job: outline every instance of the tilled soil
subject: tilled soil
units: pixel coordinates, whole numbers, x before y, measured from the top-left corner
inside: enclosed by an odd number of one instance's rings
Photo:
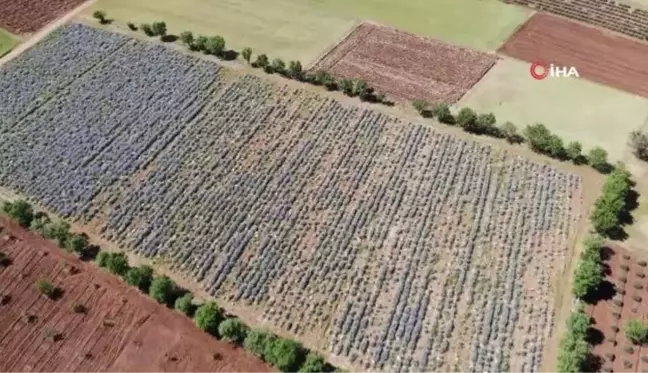
[[[646,97],[648,97],[648,44],[558,17],[546,14],[539,13],[534,16],[499,49],[500,53],[529,62],[539,62],[561,66],[574,66],[582,78]]]
[[[492,66],[498,58],[493,55],[451,45],[435,40],[421,37],[387,27],[369,23],[362,23],[326,55],[313,65],[312,71],[325,70],[341,79],[362,79],[379,92],[387,94],[391,98],[403,100],[424,99],[433,103],[443,102],[451,104],[459,100]]]
[[[0,267],[0,354],[0,371],[231,371],[260,372],[273,370],[241,349],[217,340],[197,329],[189,318],[155,303],[117,278],[60,250],[51,243],[24,230],[4,218],[0,218],[0,251],[8,255],[12,262],[8,267]],[[55,300],[48,299],[37,290],[36,282],[41,279],[49,281],[63,290],[63,295]],[[85,313],[76,313],[71,308],[76,303],[86,307]]]
[[[6,29],[15,34],[22,34],[33,33],[55,19],[83,3],[83,0],[0,0],[0,27]]]

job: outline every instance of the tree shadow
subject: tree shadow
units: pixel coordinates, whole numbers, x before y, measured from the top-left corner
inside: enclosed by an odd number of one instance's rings
[[[114,19],[110,18],[105,18],[101,20],[100,19],[100,24],[105,25],[109,25],[113,23]]]
[[[222,52],[220,57],[224,60],[227,61],[232,61],[237,59],[239,55],[239,54],[237,51],[233,50],[226,50]]]
[[[100,251],[100,247],[96,245],[88,245],[81,253],[79,257],[82,261],[87,261],[85,262],[93,261],[95,260],[97,256]]]
[[[627,239],[628,235],[626,231],[620,226],[616,227],[615,227],[608,232],[607,231],[607,235],[610,239],[614,240],[623,241]]]
[[[602,344],[605,339],[605,335],[598,329],[593,327],[589,327],[587,331],[585,337],[586,341],[592,345],[597,345]]]
[[[615,296],[617,292],[614,284],[607,280],[604,280],[599,286],[595,292],[586,295],[583,300],[589,304],[596,304],[600,301],[605,300],[611,300]]]
[[[583,370],[586,372],[599,372],[601,369],[603,365],[604,361],[602,357],[589,353],[583,365]]]
[[[615,255],[616,255],[615,251],[607,246],[604,246],[601,250],[601,260],[603,261],[607,261],[613,257]]]
[[[166,43],[170,43],[174,42],[178,40],[178,36],[173,34],[167,34],[161,37],[161,41]]]

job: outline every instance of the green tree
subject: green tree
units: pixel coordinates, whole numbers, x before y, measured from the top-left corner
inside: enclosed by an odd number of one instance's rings
[[[214,302],[210,302],[202,305],[197,309],[194,319],[196,324],[200,329],[213,335],[218,337],[218,327],[223,319],[223,314],[220,308]]]
[[[352,80],[348,79],[344,79],[339,82],[339,87],[342,92],[346,95],[351,97],[354,96],[354,84]]]
[[[85,233],[75,234],[70,235],[66,242],[65,248],[70,251],[80,254],[85,250],[89,243],[88,237]]]
[[[552,133],[549,137],[547,147],[545,153],[554,158],[559,159],[564,159],[566,156],[563,140],[558,136]]]
[[[448,105],[444,103],[439,103],[441,104],[436,105],[432,111],[433,116],[437,118],[441,123],[450,124],[455,124],[455,119],[452,114]]]
[[[125,278],[126,282],[130,285],[136,287],[141,291],[147,294],[152,283],[153,275],[153,268],[147,265],[141,265],[143,266],[130,268],[126,273]]]
[[[108,271],[116,275],[121,276],[125,275],[129,269],[128,260],[125,253],[121,252],[122,253],[111,253],[108,258],[106,263],[106,267]]]
[[[46,230],[48,226],[51,222],[48,216],[42,213],[39,217],[35,215],[30,224],[29,228],[30,230],[43,236],[45,236]]]
[[[643,344],[647,342],[648,336],[648,328],[640,320],[636,319],[631,319],[625,324],[624,328],[625,334],[629,340],[636,344]]]
[[[591,318],[584,312],[584,307],[580,306],[575,310],[576,311],[571,313],[566,322],[567,324],[568,332],[579,338],[584,339],[586,338],[587,332],[590,327],[591,323]]]
[[[472,132],[474,129],[477,117],[475,111],[470,108],[464,107],[458,113],[456,119],[457,124],[463,128],[467,131]]]
[[[97,10],[93,12],[93,18],[97,19],[101,24],[105,24],[106,22],[106,12],[102,10]]]
[[[206,53],[217,56],[221,56],[225,49],[225,39],[220,36],[213,36],[208,39],[205,45],[205,49]]]
[[[153,279],[149,288],[149,295],[155,300],[159,303],[168,305],[171,303],[172,299],[175,289],[175,284],[169,277],[165,275],[160,275],[162,276],[157,276]]]
[[[248,47],[247,47],[242,50],[241,54],[244,60],[249,64],[250,64],[250,61],[252,53],[252,49]]]
[[[190,48],[193,48],[194,40],[194,36],[192,32],[190,31],[183,31],[179,36],[179,38],[184,45]]]
[[[3,210],[8,216],[11,219],[23,227],[28,228],[34,218],[34,212],[32,207],[27,201],[23,200],[18,200],[14,202],[5,202],[3,205]]]
[[[573,288],[573,295],[579,298],[582,298],[598,289],[603,280],[602,268],[600,264],[591,260],[581,260],[578,264],[574,273]]]
[[[290,77],[297,80],[301,80],[303,76],[303,68],[300,61],[290,61],[288,69],[288,73]]]
[[[526,127],[524,131],[524,135],[528,141],[530,146],[532,150],[537,152],[544,153],[548,152],[549,145],[551,137],[550,131],[542,124],[534,124]]]
[[[337,83],[335,79],[331,74],[327,73],[326,72],[322,78],[321,83],[323,85],[330,91],[337,89]]]
[[[596,147],[591,149],[587,157],[590,166],[600,172],[604,173],[609,172],[610,166],[607,160],[608,155],[607,151],[600,147]]]
[[[605,244],[604,238],[599,235],[595,234],[586,237],[583,241],[583,251],[581,254],[581,260],[587,260],[601,264],[601,251]]]
[[[412,101],[412,105],[417,112],[422,115],[429,108],[429,104],[426,100],[416,99]]]
[[[44,280],[40,280],[38,281],[37,281],[36,285],[38,289],[42,294],[51,299],[55,299],[56,298],[60,295],[61,291],[60,289],[48,281]]]
[[[316,373],[327,372],[331,370],[329,365],[322,356],[316,353],[311,351],[306,357],[305,361],[299,369],[299,372],[306,373]]]
[[[147,36],[152,37],[150,36],[155,36],[155,31],[154,31],[152,26],[149,24],[148,24],[145,23],[140,25],[140,28]]]
[[[195,306],[193,303],[193,296],[190,292],[186,292],[185,294],[177,299],[174,304],[174,308],[179,311],[190,317],[192,317],[195,311]]]
[[[501,125],[500,130],[501,135],[506,139],[509,143],[514,144],[522,143],[524,140],[522,136],[518,132],[517,127],[512,122],[508,121]]]
[[[366,100],[372,92],[371,91],[366,81],[359,79],[361,80],[356,80],[354,84],[354,95],[358,96],[362,101]]]
[[[488,134],[492,136],[499,136],[499,130],[496,126],[496,116],[492,113],[484,113],[478,115],[475,121],[474,132],[481,134]]]
[[[303,354],[303,349],[300,344],[292,340],[282,338],[278,338],[265,346],[267,347],[264,352],[264,356],[267,362],[268,362],[281,371],[286,372],[292,372],[296,371]]]
[[[632,149],[633,153],[638,159],[643,160],[648,160],[648,134],[640,131],[632,131],[629,135],[628,142],[628,146]]]
[[[240,343],[244,341],[246,337],[249,328],[237,318],[228,318],[221,322],[218,328],[219,335],[224,339],[230,342],[236,343]]]
[[[567,333],[560,342],[559,349],[557,367],[558,372],[563,373],[576,373],[583,372],[586,361],[589,354],[589,345],[585,340],[571,333]]]
[[[272,68],[274,72],[284,75],[286,74],[286,67],[285,63],[282,59],[278,58],[275,58],[272,62]]]
[[[55,240],[60,247],[65,247],[65,244],[70,236],[70,224],[63,220],[58,220],[49,223],[44,229],[45,237],[49,239]]]
[[[244,341],[243,345],[246,350],[252,353],[258,357],[264,359],[264,354],[268,345],[272,343],[276,338],[273,334],[268,331],[259,329],[254,329],[249,331]]]
[[[200,35],[195,40],[193,44],[194,48],[195,49],[193,50],[206,52],[206,47],[209,39],[206,36]]]
[[[254,63],[254,67],[264,68],[269,65],[269,60],[267,56],[268,55],[262,54],[258,54],[256,60]]]
[[[577,164],[581,163],[582,151],[582,146],[580,142],[574,141],[568,144],[565,151],[566,151],[566,157],[573,161],[573,162]]]
[[[101,268],[103,268],[107,267],[109,259],[110,259],[110,254],[106,252],[102,251],[97,254],[97,255],[95,259],[96,264]]]
[[[163,37],[166,36],[167,32],[167,26],[165,22],[161,21],[157,21],[152,23],[151,27],[154,34],[154,35]]]

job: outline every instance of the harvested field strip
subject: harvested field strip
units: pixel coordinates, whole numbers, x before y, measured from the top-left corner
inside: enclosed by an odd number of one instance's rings
[[[500,48],[499,52],[525,61],[552,63],[559,66],[575,66],[582,78],[640,95],[648,98],[648,44],[636,41],[561,18],[545,14],[537,14]]]
[[[0,307],[0,370],[7,371],[272,371],[260,360],[226,343],[219,341],[197,329],[188,318],[153,302],[137,291],[91,264],[86,264],[56,248],[53,244],[26,231],[4,218],[0,218],[0,250],[13,260],[9,267],[0,267],[0,294],[9,297]],[[39,279],[46,279],[63,290],[62,298],[54,300],[48,299],[34,286]],[[74,301],[87,309],[84,313],[75,313],[70,309]],[[214,353],[220,353],[223,359],[217,360],[213,358]],[[60,332],[60,340],[54,340],[51,336]],[[113,326],[106,326],[105,320],[110,320]]]
[[[405,100],[425,99],[431,102],[439,102],[454,103],[483,76],[496,61],[496,56],[450,45],[442,42],[417,36],[386,27],[364,22],[336,47],[314,64],[312,71],[323,70],[330,71],[335,77],[346,79],[363,79],[380,92]]]
[[[7,53],[13,49],[13,48],[18,42],[17,38],[8,32],[0,28],[0,57],[4,56]]]
[[[648,11],[644,9],[631,6],[624,2],[603,0],[503,0],[504,2],[527,6],[540,11],[544,11],[569,18],[586,23],[604,28],[642,40],[648,40]]]
[[[84,0],[3,0],[0,4],[2,10],[0,13],[0,27],[4,28],[15,34],[33,33],[55,19],[83,3]]]
[[[106,238],[145,256],[165,258],[174,269],[199,282],[210,294],[247,309],[274,327],[299,336],[362,369],[398,370],[498,370],[507,365],[514,371],[538,370],[544,341],[553,329],[552,280],[562,272],[569,236],[580,214],[581,177],[477,142],[468,141],[370,109],[344,105],[335,100],[292,85],[275,84],[253,76],[222,73],[225,69],[162,47],[130,40],[112,56],[86,73],[44,105],[25,116],[19,126],[7,126],[0,140],[0,184],[31,196],[47,208],[89,224]],[[38,65],[38,53],[22,55],[22,63]],[[17,64],[2,73],[10,77]],[[89,32],[79,27],[74,33]]]

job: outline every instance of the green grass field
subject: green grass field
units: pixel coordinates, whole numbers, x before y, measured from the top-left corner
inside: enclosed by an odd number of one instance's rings
[[[4,29],[0,29],[0,58],[6,54],[14,48],[18,44],[18,40],[11,34]]]
[[[83,15],[88,18],[94,10],[101,9],[107,12],[109,18],[114,18],[117,24],[150,22],[164,19],[171,33],[177,33],[187,30],[206,35],[223,35],[231,47],[238,50],[250,46],[253,50],[287,59],[299,59],[305,63],[317,57],[321,52],[341,38],[358,20],[371,20],[389,25],[403,30],[482,50],[495,50],[529,14],[528,10],[504,4],[497,0],[291,0],[138,0],[100,0]]]
[[[578,78],[551,78],[540,81],[531,78],[528,63],[510,59],[505,59],[498,62],[482,80],[459,102],[458,106],[468,106],[479,112],[493,112],[500,123],[508,120],[514,123],[521,129],[528,124],[543,123],[551,130],[562,137],[564,141],[581,141],[585,151],[594,146],[601,146],[607,150],[611,160],[621,160],[624,156],[628,134],[633,130],[644,126],[648,117],[648,103],[647,99]]]

